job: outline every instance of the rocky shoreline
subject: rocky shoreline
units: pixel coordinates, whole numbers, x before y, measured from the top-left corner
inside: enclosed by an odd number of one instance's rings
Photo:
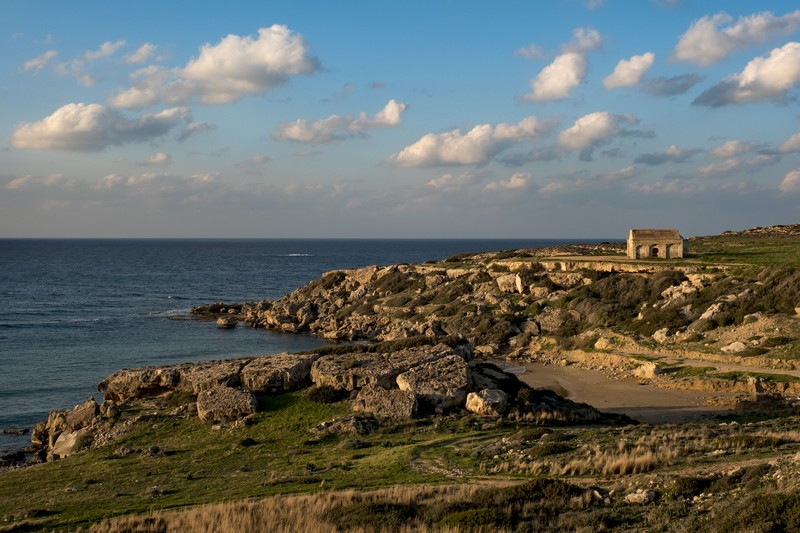
[[[215,303],[191,309],[192,318],[215,321],[219,327],[247,326],[296,333],[309,333],[343,344],[306,353],[256,356],[232,360],[120,370],[98,384],[104,400],[91,399],[69,411],[55,411],[31,430],[30,463],[49,461],[116,441],[141,415],[130,411],[160,412],[179,417],[197,417],[211,427],[243,425],[259,408],[260,397],[311,387],[318,394],[352,400],[352,414],[316,431],[354,431],[382,421],[461,412],[498,419],[557,424],[630,423],[626,417],[603,414],[587,404],[578,404],[549,391],[536,391],[487,361],[491,358],[581,366],[667,388],[738,392],[744,400],[755,394],[800,395],[800,373],[789,360],[771,354],[798,341],[800,275],[794,269],[764,268],[753,277],[743,277],[720,264],[710,268],[701,262],[648,262],[626,260],[619,244],[607,244],[461,255],[442,261],[333,271],[281,298],[241,304]],[[3,458],[4,464],[20,464],[20,456]],[[782,236],[794,228],[780,227]]]

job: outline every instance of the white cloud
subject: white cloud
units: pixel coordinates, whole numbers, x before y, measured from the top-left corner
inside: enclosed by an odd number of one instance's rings
[[[723,12],[695,20],[690,27],[680,38],[673,53],[673,59],[692,62],[701,66],[708,66],[726,57],[738,49],[742,49],[757,44],[764,43],[777,37],[788,36],[800,30],[800,9],[782,16],[777,16],[767,11],[739,18],[735,24],[719,29],[733,20],[729,15]]]
[[[58,52],[54,50],[49,50],[37,57],[29,60],[24,63],[21,70],[40,70],[47,66],[48,63],[58,55]]]
[[[547,53],[540,47],[533,44],[528,45],[528,46],[517,49],[514,54],[521,57],[529,59],[543,59],[547,57]]]
[[[800,194],[800,169],[795,169],[786,174],[779,186],[780,191],[785,194]]]
[[[722,177],[742,170],[751,171],[777,163],[781,159],[777,156],[763,154],[747,159],[730,158],[720,163],[716,163],[697,168],[696,173],[703,177]]]
[[[800,152],[800,131],[790,136],[787,140],[782,143],[778,149],[779,152],[783,153],[787,153]]]
[[[147,62],[150,58],[154,56],[157,51],[157,46],[150,43],[145,43],[132,53],[125,56],[124,58],[127,64],[139,64]]]
[[[147,161],[136,163],[141,166],[166,166],[171,164],[172,160],[171,156],[164,152],[157,152],[149,157]]]
[[[160,101],[173,104],[186,102],[195,97],[205,104],[222,104],[237,101],[249,95],[259,94],[285,83],[293,76],[312,73],[319,69],[319,62],[309,54],[309,48],[304,38],[282,25],[274,25],[268,28],[259,28],[257,37],[229,35],[215,45],[205,44],[200,50],[199,57],[190,60],[183,69],[167,69],[152,67],[140,70],[132,75],[133,87],[118,93],[109,100],[114,107],[135,108],[147,107]]]
[[[397,166],[406,167],[424,167],[431,166],[484,164],[504,150],[517,143],[532,140],[551,131],[554,125],[552,121],[542,121],[531,115],[516,124],[501,123],[494,126],[487,124],[477,125],[466,133],[458,129],[439,134],[426,134],[416,142],[390,157]]]
[[[530,173],[520,172],[516,172],[507,180],[500,180],[487,183],[484,187],[484,190],[493,190],[497,191],[508,190],[517,190],[526,188],[532,180],[532,177]]]
[[[455,192],[475,183],[479,180],[479,175],[473,172],[465,172],[459,175],[448,173],[430,180],[426,185],[443,192]]]
[[[576,52],[569,52],[557,56],[552,63],[543,69],[531,83],[532,91],[524,96],[525,100],[537,102],[564,100],[569,97],[570,91],[580,85],[584,79],[588,68],[588,62],[584,55]]]
[[[743,153],[751,151],[757,148],[757,144],[750,142],[746,142],[738,140],[729,140],[721,145],[711,150],[711,155],[717,158],[724,159],[731,158]]]
[[[787,93],[800,82],[800,42],[790,42],[779,48],[773,49],[768,57],[758,57],[750,61],[742,72],[733,75],[717,85],[707,90],[695,99],[694,104],[714,107],[718,107],[730,104],[740,104],[768,100],[783,102],[787,97]]]
[[[400,124],[402,114],[408,105],[392,99],[385,105],[383,109],[370,118],[363,111],[358,118],[347,116],[333,115],[325,119],[313,122],[309,122],[304,119],[279,124],[271,136],[277,140],[323,144],[348,139],[362,134],[369,129],[395,127]]]
[[[644,75],[652,66],[655,60],[655,54],[648,52],[644,54],[632,56],[629,60],[620,60],[616,66],[612,74],[603,79],[603,84],[607,89],[637,85],[641,80]]]
[[[640,174],[639,170],[633,165],[629,165],[615,172],[607,173],[602,175],[601,178],[603,181],[611,183],[612,182],[627,180],[632,179],[636,177]]]
[[[193,136],[209,131],[215,130],[216,126],[211,123],[203,121],[187,121],[185,124],[181,132],[176,139],[180,142],[182,142]]]
[[[48,188],[70,186],[72,182],[66,179],[62,173],[57,173],[43,176],[27,175],[15,177],[6,184],[5,188],[14,190],[18,190],[34,188]]]
[[[570,128],[561,132],[558,137],[558,145],[561,149],[581,151],[583,159],[590,159],[592,150],[596,147],[604,144],[613,137],[627,133],[623,126],[627,124],[635,125],[639,122],[633,115],[614,115],[607,112],[594,112],[578,118]]]
[[[126,44],[124,40],[118,40],[114,42],[107,41],[101,44],[97,50],[87,51],[84,55],[84,59],[91,61],[106,57],[113,55]]]
[[[153,115],[146,114],[137,119],[128,119],[120,113],[99,104],[74,103],[65,105],[40,121],[20,124],[16,127],[11,139],[11,145],[17,148],[50,149],[91,152],[103,150],[109,146],[148,141],[164,136],[173,128],[180,124],[191,120],[190,111],[184,108],[172,108]]]
[[[567,52],[585,53],[598,48],[602,45],[602,38],[599,32],[592,28],[579,27],[573,30],[573,40],[564,45],[564,51]]]
[[[587,53],[599,47],[603,43],[599,32],[591,28],[578,28],[573,31],[573,40],[563,46],[562,53],[555,58],[552,63],[544,68],[531,82],[532,91],[524,95],[524,100],[536,102],[564,100],[569,97],[570,91],[578,86],[584,81],[588,68]]]

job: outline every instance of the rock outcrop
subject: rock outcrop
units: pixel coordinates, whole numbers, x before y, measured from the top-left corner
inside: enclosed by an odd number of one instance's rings
[[[208,423],[225,423],[239,420],[256,412],[257,402],[255,395],[249,391],[222,386],[201,390],[197,397],[197,414],[201,421]]]
[[[416,415],[418,405],[416,396],[413,392],[396,389],[387,389],[380,387],[369,385],[360,390],[353,404],[353,412],[368,413],[378,418],[398,420],[409,419]]]

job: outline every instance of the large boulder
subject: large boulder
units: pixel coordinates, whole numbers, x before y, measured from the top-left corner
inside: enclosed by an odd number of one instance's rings
[[[299,389],[309,381],[311,366],[320,356],[316,354],[296,354],[283,353],[255,358],[242,368],[240,374],[242,387],[257,392],[280,392]]]
[[[179,386],[181,379],[181,372],[177,366],[168,366],[166,367],[149,367],[137,369],[123,369],[109,376],[98,384],[98,391],[103,393],[105,399],[118,403],[133,399],[155,396],[173,391]]]
[[[371,385],[388,389],[395,388],[395,382],[398,375],[414,367],[449,356],[459,357],[453,349],[443,344],[412,348],[386,354],[358,352],[323,356],[313,363],[311,370],[311,379],[318,386],[329,386],[336,389],[352,391]]]
[[[420,400],[431,406],[437,411],[442,411],[464,405],[471,379],[469,366],[459,355],[451,355],[444,358],[417,366],[398,375],[396,379],[397,384],[401,390],[414,392]]]
[[[236,421],[256,412],[257,400],[252,392],[221,386],[202,390],[197,396],[197,410],[198,416],[203,422],[212,423],[222,423]]]
[[[509,396],[501,390],[495,389],[483,389],[477,392],[471,392],[467,395],[466,404],[466,409],[471,412],[481,415],[488,416],[500,417],[508,410]]]
[[[413,392],[396,389],[387,390],[383,388],[370,385],[365,387],[360,390],[353,404],[353,411],[358,412],[369,413],[379,418],[383,418],[399,420],[412,418],[416,412],[417,408],[416,396]]]
[[[191,386],[193,392],[197,395],[200,391],[222,386],[227,387],[237,387],[241,384],[240,377],[240,370],[248,360],[224,360],[220,361],[216,361],[200,362],[181,366],[181,379]]]

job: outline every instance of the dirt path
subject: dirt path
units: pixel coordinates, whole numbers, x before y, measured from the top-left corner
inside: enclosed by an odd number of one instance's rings
[[[708,394],[692,391],[666,389],[640,384],[639,380],[627,379],[611,379],[601,372],[570,366],[549,365],[538,363],[527,363],[517,366],[506,363],[506,369],[517,374],[522,381],[535,388],[548,388],[566,396],[571,400],[589,404],[603,411],[625,414],[641,422],[651,424],[681,423],[690,421],[707,419],[730,412],[730,405],[712,405],[733,400],[733,394],[720,393]]]

